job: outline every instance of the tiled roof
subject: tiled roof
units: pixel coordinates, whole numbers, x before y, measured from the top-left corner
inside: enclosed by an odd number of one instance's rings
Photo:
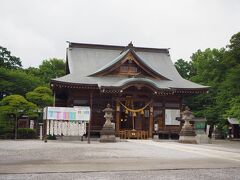
[[[151,78],[150,77],[142,78],[112,76],[108,76],[98,77],[91,76],[111,66],[116,63],[131,50],[126,50],[126,47],[116,46],[118,48],[109,48],[112,46],[102,45],[93,45],[87,44],[87,46],[81,46],[81,43],[80,46],[70,46],[67,50],[67,56],[68,66],[70,74],[59,78],[53,79],[52,83],[56,82],[83,84],[89,84],[98,85],[100,89],[100,87],[118,87],[122,86],[127,83],[135,82],[142,83],[148,83],[155,87],[159,89],[169,89],[173,88],[180,89],[207,89],[208,87],[197,84],[184,79],[180,76],[171,60],[167,49],[156,49],[146,48],[142,48],[134,47],[134,52],[144,64],[150,68],[157,73],[168,79],[169,80],[163,80]]]

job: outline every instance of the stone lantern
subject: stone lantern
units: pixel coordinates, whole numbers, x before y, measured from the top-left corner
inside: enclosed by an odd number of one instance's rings
[[[102,129],[100,133],[100,142],[116,142],[115,131],[114,125],[111,123],[112,117],[113,119],[113,114],[112,114],[114,111],[111,107],[109,103],[106,108],[102,111],[105,112],[104,118],[106,119],[105,124],[104,124]]]
[[[194,117],[192,113],[188,107],[187,108],[186,106],[185,111],[182,112],[182,120],[184,120],[184,124],[180,132],[179,142],[182,143],[188,143],[195,144],[197,143],[196,138],[195,130],[194,129],[190,123],[190,122],[193,118]]]

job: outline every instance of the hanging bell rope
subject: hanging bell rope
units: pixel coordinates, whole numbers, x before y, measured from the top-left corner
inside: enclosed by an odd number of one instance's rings
[[[131,112],[135,114],[136,116],[136,113],[141,112],[141,114],[144,114],[144,109],[149,106],[152,102],[152,100],[146,104],[143,108],[137,109],[133,109],[129,108],[119,101],[118,101],[120,104],[121,105],[127,110],[125,111],[127,115],[128,112]]]

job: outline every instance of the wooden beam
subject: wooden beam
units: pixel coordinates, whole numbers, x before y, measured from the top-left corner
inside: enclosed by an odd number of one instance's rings
[[[149,124],[149,137],[152,138],[153,136],[153,126],[154,122],[153,117],[154,119],[153,114],[153,101],[150,105],[150,109]]]

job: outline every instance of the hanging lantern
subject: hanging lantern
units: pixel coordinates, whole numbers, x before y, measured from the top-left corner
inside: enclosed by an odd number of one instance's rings
[[[136,112],[134,112],[133,115],[135,118],[137,116]]]
[[[126,108],[125,113],[128,114],[128,110]]]
[[[141,115],[144,115],[144,110],[141,110]]]

